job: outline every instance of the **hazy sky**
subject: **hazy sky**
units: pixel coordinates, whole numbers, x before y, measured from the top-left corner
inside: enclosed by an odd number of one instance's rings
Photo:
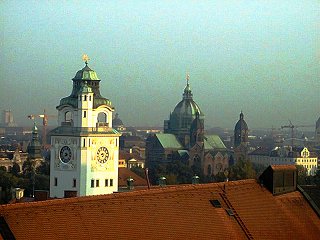
[[[212,127],[233,127],[242,109],[249,128],[280,126],[288,123],[288,118],[295,124],[314,124],[320,115],[320,1],[305,0],[271,1],[267,0],[173,1],[34,1],[0,1],[1,64],[0,69],[0,110],[9,109],[13,111],[15,120],[20,124],[32,124],[25,117],[32,113],[41,113],[45,108],[49,114],[57,114],[56,108],[60,99],[70,94],[72,89],[72,79],[77,71],[84,67],[81,57],[84,52],[90,56],[89,66],[95,71],[101,80],[100,89],[103,96],[110,99],[125,125],[135,125],[162,126],[164,121],[182,98],[186,72],[190,72],[190,81],[194,99],[205,115],[205,125]],[[49,124],[54,124],[56,120],[49,120]]]

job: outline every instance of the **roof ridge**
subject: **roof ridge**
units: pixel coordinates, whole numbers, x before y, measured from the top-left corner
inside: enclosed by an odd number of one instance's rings
[[[161,194],[169,192],[180,192],[187,191],[193,189],[209,189],[213,187],[226,186],[236,186],[240,184],[245,184],[243,183],[249,184],[256,183],[256,179],[247,179],[234,181],[211,183],[201,184],[190,184],[172,185],[168,185],[165,187],[159,187],[128,192],[116,192],[112,194],[97,195],[91,196],[87,196],[68,198],[63,198],[51,199],[44,201],[31,202],[27,202],[11,204],[0,205],[0,217],[1,215],[1,210],[14,209],[24,208],[24,207],[28,206],[28,208],[43,206],[59,205],[65,203],[70,203],[85,202],[109,199],[120,198],[118,199],[142,195],[148,195]]]

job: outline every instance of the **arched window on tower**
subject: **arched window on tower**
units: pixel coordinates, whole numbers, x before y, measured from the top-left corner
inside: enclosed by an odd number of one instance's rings
[[[99,128],[99,126],[102,127],[102,126],[107,127],[108,125],[108,120],[107,122],[108,117],[107,119],[107,114],[103,112],[100,112],[98,115],[97,120],[97,124]]]
[[[73,125],[73,115],[71,111],[67,111],[66,113],[65,111],[65,116],[64,121],[66,125]]]

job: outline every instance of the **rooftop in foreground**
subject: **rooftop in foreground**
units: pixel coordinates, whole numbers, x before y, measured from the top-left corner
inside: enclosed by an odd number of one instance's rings
[[[300,192],[296,191],[275,196],[254,180],[241,180],[232,182],[191,185],[183,185],[98,196],[51,200],[41,202],[23,203],[0,206],[0,218],[4,219],[16,239],[23,239],[27,236],[32,236],[32,239],[159,239],[318,239],[320,231],[320,219]]]

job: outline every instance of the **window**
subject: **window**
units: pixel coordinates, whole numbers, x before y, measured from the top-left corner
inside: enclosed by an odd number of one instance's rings
[[[95,187],[94,186],[94,179],[92,179],[91,182],[91,188]]]
[[[87,97],[88,96],[84,95],[84,101],[87,101]]]
[[[108,179],[105,179],[105,187],[109,186],[108,185]]]
[[[97,179],[96,182],[96,187],[99,187],[99,179]]]
[[[65,113],[65,122],[71,122],[73,117],[72,114],[73,113],[69,111]]]
[[[58,182],[58,180],[56,176],[54,179],[54,186],[57,186]]]
[[[110,186],[113,186],[113,179],[110,179]]]
[[[74,177],[73,182],[73,186],[75,189],[76,185],[76,179]]]
[[[86,111],[84,111],[83,116],[85,119],[86,117]]]
[[[83,141],[83,147],[86,147],[86,142],[84,138]]]
[[[89,96],[89,101],[91,101],[91,96]]]

